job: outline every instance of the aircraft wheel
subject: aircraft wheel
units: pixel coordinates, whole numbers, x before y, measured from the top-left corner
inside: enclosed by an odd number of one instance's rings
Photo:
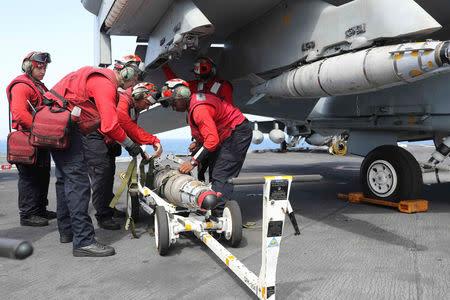
[[[156,246],[160,255],[163,256],[167,253],[170,245],[169,234],[169,230],[168,219],[167,214],[163,206],[156,206],[155,213],[155,238]]]
[[[238,203],[234,200],[231,200],[226,203],[223,213],[223,217],[229,222],[228,231],[224,232],[225,238],[232,247],[236,247],[240,244],[242,237],[242,217],[240,207]]]
[[[417,161],[409,152],[402,148],[392,145],[385,145],[376,148],[367,155],[362,163],[360,171],[360,177],[365,197],[396,202],[403,200],[413,200],[419,197],[422,187],[422,176],[420,167]]]
[[[139,218],[139,208],[140,210],[139,198],[138,194],[132,195],[134,194],[130,194],[131,200],[131,216],[134,221],[134,222],[138,222]]]

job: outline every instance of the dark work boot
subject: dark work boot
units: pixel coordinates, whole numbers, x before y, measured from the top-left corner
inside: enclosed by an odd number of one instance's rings
[[[113,218],[115,218],[119,219],[124,218],[126,217],[126,213],[119,210],[115,208],[113,208]]]
[[[97,242],[94,242],[93,244],[86,246],[78,248],[74,248],[73,251],[73,256],[78,257],[100,257],[111,256],[115,254],[115,250],[112,246],[103,245]]]
[[[115,221],[111,219],[106,219],[108,220],[98,221],[98,223],[99,227],[108,230],[120,230],[120,224],[115,222]]]
[[[48,220],[55,219],[57,217],[56,212],[46,210],[40,214],[40,216]]]
[[[40,216],[34,215],[26,218],[21,218],[20,221],[21,226],[33,226],[38,227],[47,226],[49,225],[48,220]]]
[[[73,235],[60,235],[60,243],[71,243],[73,240]]]

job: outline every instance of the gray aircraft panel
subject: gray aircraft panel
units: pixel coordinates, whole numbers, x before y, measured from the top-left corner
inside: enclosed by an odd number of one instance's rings
[[[128,1],[127,3],[114,24],[108,31],[109,34],[116,35],[134,35],[138,36],[142,35],[146,35],[151,32],[158,23],[162,15],[174,0],[134,0],[132,1]]]
[[[100,9],[103,1],[101,0],[81,0],[81,2],[85,8],[87,10],[93,14],[96,15],[98,15]]]
[[[308,42],[310,38],[315,25],[323,9],[332,5],[322,1],[310,0],[303,1],[289,1],[283,5],[279,5],[267,14],[259,18],[237,32],[231,35],[225,43],[231,47],[225,49],[221,66],[225,75],[229,78],[238,78],[250,73],[260,73],[279,68],[289,66],[302,58],[302,43]],[[234,67],[235,63],[239,65],[239,68]],[[288,14],[288,19],[285,19]]]
[[[281,0],[248,0],[244,1],[240,0],[214,1],[208,0],[192,0],[202,11],[209,20],[215,25],[216,29],[213,35],[214,38],[222,42],[233,32],[246,25],[278,4]]]

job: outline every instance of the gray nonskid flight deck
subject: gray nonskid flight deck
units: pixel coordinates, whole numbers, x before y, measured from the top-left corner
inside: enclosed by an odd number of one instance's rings
[[[278,261],[276,293],[280,299],[446,299],[450,293],[450,204],[447,184],[424,187],[422,198],[428,200],[430,208],[427,212],[416,214],[403,214],[394,209],[366,204],[352,204],[336,197],[337,193],[359,192],[359,168],[362,158],[354,156],[335,157],[319,150],[296,153],[252,153],[248,155],[241,176],[262,175],[320,174],[325,178],[319,183],[293,183],[290,200],[297,217],[302,235],[295,237],[293,228],[287,220]],[[36,228],[20,226],[17,214],[17,172],[12,170],[0,172],[0,195],[2,202],[0,209],[0,236],[27,240],[33,243],[35,250],[32,256],[23,261],[0,259],[0,282],[2,297],[10,299],[43,298],[120,299],[124,298],[147,299],[197,299],[205,297],[219,299],[253,299],[253,294],[210,250],[193,236],[185,235],[172,246],[167,256],[160,257],[156,249],[154,239],[147,232],[147,223],[153,225],[153,218],[141,213],[142,219],[138,226],[139,239],[133,239],[128,231],[106,231],[95,226],[98,240],[116,247],[117,255],[105,258],[73,258],[71,244],[60,244],[55,220],[51,221],[49,227]],[[240,247],[230,249],[249,269],[258,274],[261,262],[261,228],[248,228],[243,230],[243,240]],[[262,186],[236,186],[234,197],[240,204],[244,222],[253,221],[261,225],[262,209]],[[434,148],[409,146],[415,156],[422,160],[428,157]],[[49,195],[50,207],[55,209],[54,177],[52,177]],[[118,163],[117,172],[126,170],[127,163]],[[122,208],[125,202],[123,195],[117,207]],[[116,189],[120,182],[116,178]]]

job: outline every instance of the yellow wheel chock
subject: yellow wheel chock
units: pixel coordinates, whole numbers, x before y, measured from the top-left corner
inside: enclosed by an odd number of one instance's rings
[[[346,194],[338,193],[338,198],[344,199],[348,199],[352,203],[359,203],[363,202],[385,206],[394,207],[398,208],[399,212],[408,213],[424,212],[428,210],[428,201],[419,199],[415,200],[404,200],[397,203],[388,201],[373,199],[369,198],[365,198],[362,193],[352,193]]]

